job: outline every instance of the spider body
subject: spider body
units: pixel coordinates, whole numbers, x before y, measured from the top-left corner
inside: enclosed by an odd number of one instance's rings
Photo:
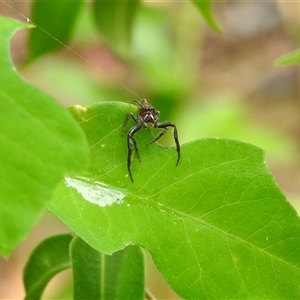
[[[132,151],[135,150],[137,154],[139,160],[141,161],[136,141],[134,137],[135,133],[139,131],[142,128],[147,129],[149,123],[155,128],[163,129],[157,137],[152,141],[147,144],[147,145],[151,144],[155,142],[164,135],[169,127],[173,127],[173,131],[174,139],[176,146],[176,150],[178,155],[176,165],[177,166],[179,162],[180,158],[180,147],[176,125],[171,122],[165,122],[159,123],[159,118],[160,112],[148,103],[146,99],[139,101],[135,100],[134,103],[140,108],[139,115],[135,116],[133,113],[129,113],[124,122],[123,127],[123,135],[127,124],[130,119],[131,119],[137,124],[130,129],[127,138],[127,146],[128,150],[127,163],[128,172],[130,176],[131,181],[134,182],[133,177],[131,171],[131,165]]]

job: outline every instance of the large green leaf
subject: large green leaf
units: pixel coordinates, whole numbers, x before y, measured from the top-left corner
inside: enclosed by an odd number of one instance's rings
[[[99,252],[92,248],[79,238],[75,238],[71,246],[71,253],[74,284],[74,299],[107,299],[111,300],[116,299],[144,299],[144,268],[143,255],[140,248],[136,246],[127,247],[121,251],[116,252],[112,255],[106,255]]]
[[[87,164],[88,148],[82,132],[80,128],[68,111],[53,100],[26,82],[17,74],[9,56],[9,41],[14,32],[29,25],[12,20],[0,17],[0,109],[1,113],[0,120],[0,160],[1,164],[0,173],[0,251],[6,257],[18,243],[22,240],[39,218],[57,183],[67,174],[74,174],[83,170]]]
[[[90,146],[92,158],[89,170],[83,177],[69,177],[60,185],[52,202],[49,203],[49,209],[89,244],[104,253],[112,253],[130,244],[138,244],[149,250],[157,266],[167,281],[180,296],[189,299],[246,299],[277,299],[300,298],[299,282],[300,278],[299,261],[300,253],[300,225],[298,216],[292,206],[288,203],[276,184],[272,175],[265,165],[262,150],[254,146],[234,140],[213,138],[205,139],[182,145],[182,159],[176,168],[176,152],[174,148],[166,148],[157,144],[145,146],[153,137],[150,130],[141,130],[136,135],[142,162],[134,156],[132,163],[132,171],[135,182],[131,183],[126,166],[127,150],[126,137],[121,136],[123,121],[128,113],[138,111],[125,103],[104,103],[86,108],[75,106],[71,110],[86,133]]]
[[[83,4],[83,0],[70,1],[58,0],[54,1],[34,0],[32,6],[31,20],[38,26],[30,32],[29,41],[30,59],[34,59],[48,52],[56,50],[60,48],[65,44],[69,42],[74,26],[77,17]]]
[[[58,235],[47,239],[37,246],[31,255],[25,267],[24,272],[24,283],[25,287],[26,295],[25,299],[41,299],[42,294],[45,288],[48,283],[55,275],[61,271],[71,267],[71,264],[69,254],[69,246],[73,238],[70,234],[64,234],[62,235]]]
[[[194,4],[199,10],[205,20],[214,30],[218,32],[222,32],[223,30],[214,17],[212,12],[211,7],[212,0],[198,1],[200,0],[192,0],[192,1]]]
[[[120,1],[112,0],[108,1],[104,0],[93,0],[93,8],[94,18],[98,29],[104,38],[106,43],[117,53],[122,56],[128,56],[130,47],[131,35],[132,28],[135,17],[136,12],[140,2],[139,0],[126,0]]]

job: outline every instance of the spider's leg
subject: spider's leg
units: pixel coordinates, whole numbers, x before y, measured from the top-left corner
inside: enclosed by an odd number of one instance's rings
[[[138,119],[137,118],[133,113],[129,113],[126,118],[123,124],[122,135],[123,136],[125,132],[126,126],[130,118],[136,123],[138,123]]]
[[[147,143],[147,145],[153,144],[154,143],[158,140],[166,133],[168,128],[166,126],[163,131],[156,137],[155,138],[155,139],[150,142]],[[161,128],[159,127],[158,126],[159,125],[161,124],[159,124],[157,125],[157,128]]]
[[[139,108],[143,108],[142,107],[141,103],[137,100],[133,100],[135,101],[132,101],[132,103],[136,104]]]
[[[173,131],[174,139],[176,146],[176,150],[178,154],[177,163],[176,161],[176,166],[178,165],[180,158],[180,146],[178,138],[178,134],[177,129],[175,124],[171,122],[163,122],[156,125],[156,128],[163,128],[164,130],[149,144],[153,143],[158,140],[161,136],[165,134],[168,128],[169,127],[173,127]]]
[[[142,125],[138,124],[129,131],[127,138],[128,153],[127,160],[127,166],[130,177],[132,182],[134,182],[131,171],[130,167],[131,165],[132,152],[133,148],[133,146],[135,150],[140,161],[141,161],[140,156],[138,150],[137,144],[135,139],[134,136],[135,133],[142,128]]]

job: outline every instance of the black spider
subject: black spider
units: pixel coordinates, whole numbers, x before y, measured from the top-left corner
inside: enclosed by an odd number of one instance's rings
[[[153,107],[148,103],[146,99],[144,99],[139,102],[138,100],[133,101],[140,109],[138,117],[133,114],[134,113],[129,113],[124,122],[123,127],[123,134],[124,136],[126,126],[130,118],[137,124],[132,128],[130,130],[127,136],[127,144],[128,150],[127,165],[128,171],[132,182],[134,181],[132,175],[130,167],[131,165],[131,161],[133,146],[137,154],[139,160],[141,161],[136,141],[133,135],[142,128],[147,129],[148,127],[148,123],[152,124],[153,128],[160,128],[164,129],[155,139],[147,144],[147,145],[151,144],[155,142],[164,135],[169,127],[174,127],[174,138],[178,155],[176,166],[178,165],[180,158],[180,145],[179,143],[177,129],[175,124],[171,122],[166,122],[158,123],[160,112]]]

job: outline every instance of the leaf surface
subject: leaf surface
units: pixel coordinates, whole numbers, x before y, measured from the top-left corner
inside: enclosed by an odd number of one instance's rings
[[[86,133],[92,155],[90,168],[84,177],[69,177],[60,185],[52,202],[49,203],[49,209],[89,244],[104,253],[110,254],[130,244],[137,244],[149,250],[157,266],[167,281],[179,295],[186,299],[260,299],[264,298],[275,299],[300,298],[299,282],[300,278],[299,264],[300,250],[299,234],[300,230],[299,218],[292,206],[288,203],[276,184],[272,175],[263,161],[263,151],[255,146],[234,140],[213,138],[205,139],[182,145],[182,154],[180,164],[175,168],[177,155],[174,147],[167,148],[157,144],[145,146],[159,132],[150,130],[142,130],[135,134],[142,162],[134,155],[132,162],[132,172],[135,182],[131,184],[126,167],[127,149],[126,137],[121,136],[123,122],[129,112],[137,113],[137,108],[123,103],[105,103],[84,108],[77,106],[70,109]]]
[[[74,280],[74,299],[144,299],[144,268],[143,255],[140,248],[136,246],[130,246],[120,251],[116,252],[112,255],[105,255],[92,248],[77,236],[72,243],[70,251],[71,252],[73,276]]]
[[[48,283],[55,275],[61,271],[71,267],[71,264],[69,254],[69,246],[73,238],[70,234],[64,234],[48,238],[39,244],[35,249],[31,255],[25,267],[24,272],[24,283],[25,287],[26,295],[25,299],[41,299],[43,291]]]
[[[83,4],[83,0],[69,1],[53,1],[35,0],[32,5],[31,17],[33,22],[37,27],[30,32],[28,44],[29,44],[30,58],[32,60],[44,54],[58,49],[63,47],[63,44],[67,44],[69,41],[78,15]]]
[[[44,94],[26,82],[16,72],[9,55],[9,41],[14,32],[27,26],[17,21],[0,17],[0,108],[1,112],[0,121],[0,159],[1,163],[0,178],[0,253],[7,257],[12,250],[25,236],[38,220],[45,207],[45,202],[49,200],[56,185],[65,174],[74,174],[83,170],[87,164],[88,148],[82,132],[80,128],[68,111],[57,103],[50,97]]]
[[[136,13],[140,2],[139,0],[110,1],[98,0],[93,1],[93,12],[95,21],[98,29],[104,38],[107,44],[117,53],[122,56],[128,56],[130,47],[131,35],[132,28]]]

